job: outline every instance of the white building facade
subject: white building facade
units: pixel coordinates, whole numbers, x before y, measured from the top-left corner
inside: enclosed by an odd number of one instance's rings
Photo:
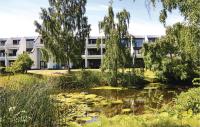
[[[14,38],[0,38],[0,66],[9,66],[17,59],[18,55],[22,54],[23,52],[27,52],[30,56],[34,63],[31,69],[61,69],[63,65],[55,63],[51,60],[47,62],[43,61],[41,56],[40,49],[44,47],[41,37],[18,37]],[[86,39],[85,46],[85,51],[82,55],[82,67],[87,68],[99,68],[102,62],[103,62],[103,58],[105,51],[105,41],[103,38],[99,37],[91,37]],[[148,42],[148,43],[153,42],[158,38],[160,37],[158,36],[133,36],[130,40],[125,42],[127,46],[130,50],[130,52],[133,57],[136,56],[137,58],[142,60],[141,49],[143,45],[143,43]],[[101,38],[101,43],[98,48],[96,42],[97,38]],[[71,68],[76,68],[73,64],[72,62],[70,65]]]

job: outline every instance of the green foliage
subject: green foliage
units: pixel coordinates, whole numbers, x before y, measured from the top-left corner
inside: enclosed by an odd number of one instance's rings
[[[163,9],[161,10],[160,15],[160,21],[164,23],[165,23],[166,19],[168,15],[167,11],[168,12],[172,12],[174,10],[178,9],[181,15],[185,17],[186,21],[189,21],[190,24],[199,25],[200,25],[200,0],[189,0],[185,1],[181,0],[161,0],[163,1],[155,0],[148,0],[146,1],[151,1],[154,7],[157,3],[161,2],[162,4]]]
[[[26,73],[28,69],[30,69],[33,63],[32,59],[30,57],[27,53],[22,53],[24,54],[19,55],[17,59],[10,67],[6,67],[6,72],[19,73]]]
[[[189,92],[182,92],[177,98],[175,104],[175,109],[179,111],[180,112],[192,110],[193,113],[200,113],[200,88],[193,88],[189,90],[187,91]]]
[[[130,17],[130,13],[125,10],[125,9],[122,11],[116,14],[116,17],[118,21],[116,24],[114,20],[115,16],[112,6],[109,6],[108,11],[108,15],[104,17],[103,21],[99,22],[99,29],[103,31],[106,37],[106,43],[105,41],[106,46],[105,48],[106,50],[103,62],[103,65],[101,66],[103,71],[106,70],[107,70],[110,72],[111,76],[111,84],[113,85],[117,85],[118,75],[118,70],[120,67],[123,68],[127,65],[127,62],[131,62],[129,60],[130,53],[126,51],[126,46],[122,44],[122,40],[124,39],[128,39],[129,38],[128,29],[129,21]]]
[[[200,31],[199,29],[195,27],[178,23],[170,27],[168,27],[166,31],[166,36],[162,37],[159,39],[154,43],[148,44],[144,44],[143,51],[145,64],[146,68],[152,69],[152,70],[156,71],[157,74],[159,78],[163,81],[167,80],[168,81],[192,80],[197,74],[196,75],[196,70],[198,70],[199,63],[200,49],[200,45],[199,39]]]
[[[83,70],[77,73],[76,72],[69,74],[57,77],[52,78],[53,82],[56,82],[53,84],[56,84],[59,88],[64,89],[80,89],[89,88],[97,86],[101,86],[110,85],[113,83],[113,79],[112,75],[108,72],[104,72],[104,73],[97,71],[89,71]],[[142,87],[142,85],[144,82],[144,77],[142,73],[140,72],[131,72],[129,73],[118,73],[118,85],[123,86],[131,86]]]
[[[0,84],[2,87],[6,87],[6,89],[12,90],[21,89],[23,86],[28,85],[26,86],[31,86],[31,84],[37,84],[42,81],[42,80],[41,76],[37,76],[25,74],[18,74],[14,75],[2,76],[0,78]]]
[[[58,77],[55,77],[56,84],[55,82],[55,84],[59,85],[57,86],[63,89],[80,89],[80,88],[82,89],[90,87],[95,87],[93,86],[99,85],[104,81],[100,80],[102,79],[101,73],[100,72],[88,71],[83,70],[77,73],[73,73]]]
[[[4,67],[0,67],[0,74],[4,74],[5,73],[5,69],[7,68]]]
[[[68,121],[75,121],[81,123],[84,121],[90,121],[95,115],[91,109],[92,105],[98,106],[102,106],[119,103],[117,104],[124,103],[121,99],[108,102],[108,100],[103,97],[83,92],[81,93],[61,93],[59,89],[59,93],[52,91],[54,86],[55,85],[63,85],[64,88],[68,87],[71,91],[76,85],[80,88],[89,87],[89,85],[101,85],[106,82],[109,74],[92,71],[85,71],[74,73],[59,77],[43,77],[39,75],[34,75],[20,74],[8,76],[1,76],[0,79],[0,125],[5,126],[61,126],[61,124],[57,125],[56,122],[63,123],[65,125],[82,126],[74,122],[75,123],[68,123]],[[200,118],[200,88],[194,88],[186,92],[182,92],[175,101],[168,105],[163,113],[163,109],[159,110],[163,103],[163,95],[161,95],[155,91],[150,92],[152,94],[147,101],[148,104],[151,100],[153,103],[149,107],[154,107],[156,103],[157,112],[140,115],[117,115],[111,118],[108,118],[104,116],[100,117],[94,122],[82,125],[86,127],[122,127],[130,127],[134,126],[139,127],[181,127],[192,126],[196,127],[200,126],[199,120]],[[143,72],[140,70],[134,70],[134,72],[120,73],[119,79],[121,79],[126,85],[129,78],[129,74],[132,74],[135,78],[134,74],[142,76]],[[77,83],[70,86],[73,88],[70,88],[66,82],[69,82],[68,78],[70,78],[70,82]],[[125,107],[122,111],[128,112],[131,110]],[[149,86],[149,90],[154,89]],[[87,111],[87,117],[84,117],[86,113]],[[74,77],[69,77],[73,74]],[[144,96],[138,95],[142,98]]]
[[[41,9],[41,16],[42,24],[40,24],[36,21],[35,20],[36,31],[41,35],[46,49],[49,53],[47,54],[51,54],[55,60],[56,61],[60,63],[67,63],[68,67],[68,71],[70,71],[69,63],[72,62],[75,64],[79,64],[81,57],[81,53],[82,53],[84,49],[85,39],[89,34],[90,30],[90,25],[88,25],[87,17],[85,15],[86,10],[85,8],[87,1],[88,0],[75,0],[77,1],[71,0],[49,0],[49,3],[50,7],[46,9],[44,8]]]
[[[49,97],[51,89],[51,87],[46,85],[48,83],[40,80],[42,79],[40,79],[33,76],[19,75],[17,76],[11,76],[9,82],[9,87],[7,83],[6,86],[2,89],[0,89],[0,119],[0,125],[5,126],[14,126],[18,127],[23,126],[54,126],[56,118],[54,108],[51,100]],[[18,87],[15,85],[18,84]]]
[[[121,126],[126,127],[196,127],[200,126],[198,117],[196,118],[190,118],[178,119],[178,118],[174,116],[170,116],[170,115],[166,113],[162,113],[160,114],[154,114],[156,115],[151,114],[141,115],[142,116],[119,115],[111,118],[107,118],[103,116],[101,117],[100,121],[95,122],[84,125],[84,127],[123,127]]]
[[[101,43],[101,39],[99,38],[97,38],[96,42],[97,50],[99,50]]]
[[[194,78],[192,82],[194,86],[195,85],[198,85],[199,87],[200,83],[200,78]]]
[[[50,54],[47,49],[43,48],[40,48],[39,50],[41,54],[41,60],[44,61],[49,61],[51,55]]]

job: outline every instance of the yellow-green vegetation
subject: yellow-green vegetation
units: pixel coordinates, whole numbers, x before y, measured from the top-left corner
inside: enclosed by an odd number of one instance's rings
[[[37,74],[51,76],[57,76],[69,73],[66,71],[68,70],[29,70],[28,73]],[[82,71],[82,69],[72,69],[71,72],[74,73]],[[87,69],[87,71],[100,72],[100,69]]]
[[[117,96],[123,92],[127,94],[130,89],[123,87],[99,86],[95,87],[92,84],[98,85],[98,83],[103,77],[98,77],[101,73],[97,71],[92,72],[90,71],[86,71],[80,72],[78,71],[71,74],[55,76],[51,76],[35,74],[20,74],[4,76],[0,76],[0,98],[5,98],[9,101],[1,101],[0,111],[4,111],[9,119],[3,121],[3,125],[11,124],[12,125],[23,126],[26,124],[30,125],[51,126],[59,126],[82,127],[80,126],[89,127],[119,127],[117,126],[130,127],[134,126],[141,127],[149,126],[152,127],[165,127],[167,124],[167,127],[183,126],[199,127],[200,119],[199,96],[200,88],[195,88],[191,89],[187,92],[182,92],[179,96],[168,103],[163,103],[163,94],[155,91],[160,87],[160,83],[152,83],[145,87],[141,90],[131,89],[137,93],[132,92],[131,96],[126,96],[121,98]],[[67,92],[76,85],[77,89],[83,87],[85,84],[88,85],[87,89],[71,91],[72,92]],[[70,83],[72,82],[77,84],[72,84],[73,87],[69,86],[65,87],[67,89],[60,89],[59,85]],[[25,117],[25,123],[11,123],[11,120],[17,119],[19,121]],[[49,119],[57,125],[51,125],[54,123],[45,120]],[[140,110],[144,111],[141,113],[136,113]],[[36,123],[41,120],[44,123]],[[91,89],[94,93],[90,92]],[[114,94],[111,97],[110,94]],[[37,119],[33,119],[36,117],[37,115]]]
[[[118,105],[122,104],[124,102],[121,100],[108,100],[101,96],[98,96],[94,94],[89,94],[84,92],[80,93],[76,92],[77,93],[63,93],[51,95],[51,97],[55,102],[55,106],[58,107],[60,114],[64,117],[60,117],[62,121],[62,119],[64,119],[63,124],[66,123],[71,123],[71,121],[75,121],[78,123],[85,123],[91,120],[96,117],[99,117],[103,112],[100,111],[104,108],[111,106]],[[125,111],[128,109],[121,110],[122,113],[130,113],[130,111]]]
[[[67,72],[67,70],[29,70],[28,73],[37,74],[50,76],[55,75],[60,75],[68,73]]]
[[[155,72],[149,70],[145,70],[147,71],[144,71],[144,79],[148,81],[149,82],[156,82],[157,81],[157,77],[155,73]]]
[[[108,118],[104,116],[101,117],[99,121],[92,123],[90,123],[83,126],[86,127],[199,127],[200,125],[200,114],[196,115],[192,117],[187,117],[180,119],[175,114],[174,116],[164,112],[165,113],[155,114],[146,114],[138,116],[128,115],[120,115],[110,118]]]
[[[126,90],[128,88],[122,87],[118,87],[106,86],[102,86],[100,87],[96,87],[91,89],[102,90]]]
[[[155,73],[153,71],[147,70],[145,72],[144,70],[144,75],[146,78],[155,79],[156,77]]]
[[[51,100],[50,100],[49,96],[52,91],[52,88],[50,84],[47,84],[48,80],[43,80],[43,78],[32,75],[24,75],[20,74],[18,75],[6,76],[0,77],[0,82],[1,86],[0,91],[0,124],[2,127],[13,126],[19,127],[24,126],[53,126],[53,125],[56,120],[56,118],[54,112],[54,107]]]
[[[45,80],[41,80],[45,78],[39,75],[22,74],[14,74],[16,75],[0,76],[0,87],[6,87],[10,89],[18,89],[24,86],[25,85],[31,85],[37,83],[35,82],[40,82]]]

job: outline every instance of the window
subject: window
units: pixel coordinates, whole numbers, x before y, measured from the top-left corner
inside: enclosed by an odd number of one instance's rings
[[[0,42],[0,46],[5,46],[6,40],[1,40]]]
[[[151,42],[155,42],[156,38],[148,38],[148,41]]]
[[[89,44],[96,44],[96,39],[89,39],[88,45]]]
[[[129,46],[129,42],[128,39],[125,38],[121,40],[121,42],[122,46],[127,47]]]
[[[136,38],[134,39],[135,45],[135,47],[142,47],[143,46],[144,38]]]
[[[88,49],[88,55],[101,55],[101,52],[99,48],[99,50],[95,49]]]
[[[10,60],[9,63],[10,66],[16,61],[14,60]]]
[[[44,61],[40,61],[40,69],[46,69],[47,67],[47,63]]]
[[[28,48],[27,47],[26,52],[30,53],[33,49],[34,48]]]
[[[41,38],[40,43],[40,44],[44,44],[44,42]]]
[[[141,54],[143,52],[140,50],[136,50],[136,54]]]
[[[103,56],[105,54],[106,50],[107,49],[103,48]]]
[[[13,40],[13,45],[19,45],[20,40]]]
[[[0,67],[5,67],[5,61],[0,61]]]
[[[17,56],[17,49],[13,49],[13,51],[12,49],[8,55],[9,56]]]
[[[4,57],[5,55],[5,50],[0,50],[0,57]]]
[[[35,39],[26,39],[26,41],[31,42],[35,41],[33,40]]]

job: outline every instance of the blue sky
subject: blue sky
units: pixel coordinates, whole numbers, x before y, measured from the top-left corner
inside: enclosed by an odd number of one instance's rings
[[[0,24],[0,38],[11,37],[35,36],[39,35],[35,32],[35,27],[33,24],[34,20],[39,20],[39,13],[41,7],[48,7],[48,0],[0,0],[0,19],[1,17]],[[122,1],[118,0],[114,0],[113,6],[116,13],[125,8],[130,12],[131,16],[131,20],[129,28],[129,33],[136,35],[165,35],[165,29],[159,21],[159,15],[160,5],[156,8],[150,8],[150,14],[148,13],[144,0],[137,0],[134,3],[133,0],[124,0]],[[98,22],[102,20],[107,13],[107,9],[109,4],[109,0],[89,0],[86,7],[87,11],[86,15],[87,15],[89,19],[89,24],[90,22],[92,30],[91,32],[91,36],[98,36],[99,34],[98,26]],[[175,11],[171,14],[170,14],[167,20],[167,25],[171,25],[179,21],[183,21],[183,18],[179,15],[178,11]]]

